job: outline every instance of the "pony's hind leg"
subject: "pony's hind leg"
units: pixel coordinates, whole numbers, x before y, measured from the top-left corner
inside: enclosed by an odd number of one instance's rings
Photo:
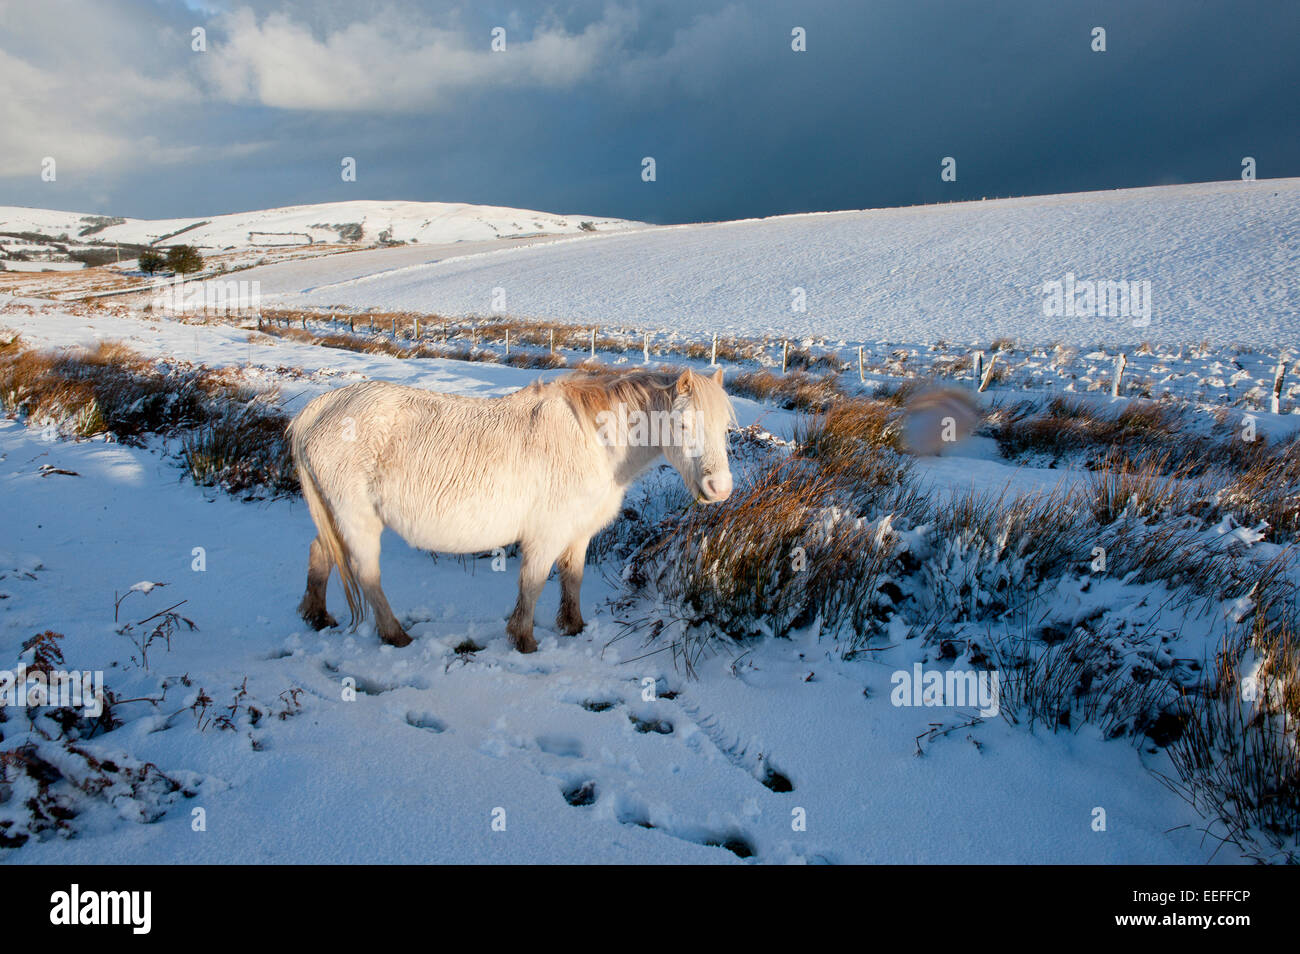
[[[582,539],[570,545],[559,558],[558,565],[560,572],[562,593],[560,605],[556,620],[557,628],[566,635],[575,635],[583,630],[585,626],[580,605],[580,593],[583,576],[588,539]]]
[[[366,600],[375,613],[378,634],[383,642],[398,647],[408,646],[412,641],[393,613],[381,586],[380,575],[380,544],[383,526],[377,515],[363,527],[349,527],[344,531],[347,537],[352,568]]]
[[[338,625],[336,619],[328,612],[326,602],[326,590],[332,566],[321,539],[318,535],[311,543],[309,554],[309,565],[305,592],[298,609],[301,616],[314,630],[320,630]]]

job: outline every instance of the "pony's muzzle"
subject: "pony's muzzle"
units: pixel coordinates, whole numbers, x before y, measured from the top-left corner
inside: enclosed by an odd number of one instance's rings
[[[731,494],[733,487],[732,477],[729,472],[720,472],[705,476],[701,482],[704,500],[710,503],[725,501]]]

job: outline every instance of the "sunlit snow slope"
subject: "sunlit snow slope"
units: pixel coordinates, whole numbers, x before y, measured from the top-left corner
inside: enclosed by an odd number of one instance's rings
[[[127,219],[122,223],[97,229],[103,218],[82,213],[0,206],[0,232],[36,232],[53,237],[77,238],[86,229],[96,229],[84,236],[86,240],[143,244],[182,242],[208,250],[276,246],[345,241],[376,242],[384,232],[392,242],[443,243],[542,233],[580,233],[584,222],[599,230],[627,227],[632,224],[622,220],[579,215],[560,215],[528,210],[457,203],[366,200],[290,207],[220,215],[158,220]]]
[[[504,289],[507,312],[516,316],[706,333],[774,334],[848,341],[981,341],[1006,335],[1028,341],[1118,345],[1149,341],[1232,343],[1238,341],[1274,348],[1295,342],[1300,328],[1300,178],[1174,186],[656,228],[393,268],[378,263],[370,277],[344,271],[338,259],[299,263],[293,285],[301,291],[276,297],[286,304],[434,311],[454,315],[487,314],[496,288]],[[1068,273],[1081,280],[1150,283],[1150,324],[1122,318],[1044,314],[1044,283],[1065,280]],[[804,289],[807,310],[798,311],[797,289]]]

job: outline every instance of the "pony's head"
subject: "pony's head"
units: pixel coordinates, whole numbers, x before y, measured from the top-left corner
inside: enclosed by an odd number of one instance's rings
[[[733,487],[727,452],[727,428],[734,420],[734,410],[722,386],[723,374],[720,368],[711,378],[686,369],[681,372],[672,386],[672,417],[675,423],[674,434],[679,436],[664,447],[665,457],[678,472],[687,488],[701,504],[725,501],[730,495]]]
[[[599,443],[631,457],[637,470],[646,467],[662,453],[681,476],[686,487],[701,504],[726,500],[733,488],[727,453],[727,428],[734,420],[734,410],[722,386],[722,370],[710,378],[689,370],[639,370],[624,373],[604,371],[580,372],[554,382],[581,419],[589,423]]]

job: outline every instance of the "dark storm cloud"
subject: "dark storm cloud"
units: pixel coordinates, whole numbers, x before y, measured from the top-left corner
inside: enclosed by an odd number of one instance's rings
[[[1169,2],[1044,3],[1040,0],[781,3],[670,2],[570,3],[565,5],[303,2],[52,1],[0,11],[0,80],[7,89],[0,202],[149,216],[206,214],[247,208],[357,198],[397,198],[492,203],[668,222],[1235,178],[1243,156],[1256,157],[1260,177],[1300,175],[1299,6],[1289,2]],[[39,160],[49,154],[61,159],[58,184],[40,182]],[[337,173],[342,155],[358,159],[359,181],[344,184]],[[208,29],[209,52],[190,52],[191,27]],[[506,28],[507,52],[489,52],[492,27]],[[940,159],[956,158],[957,182],[940,181]],[[658,181],[640,180],[643,156],[656,158]],[[791,28],[807,31],[807,52],[791,51]],[[1106,53],[1091,50],[1091,30],[1106,28]]]

